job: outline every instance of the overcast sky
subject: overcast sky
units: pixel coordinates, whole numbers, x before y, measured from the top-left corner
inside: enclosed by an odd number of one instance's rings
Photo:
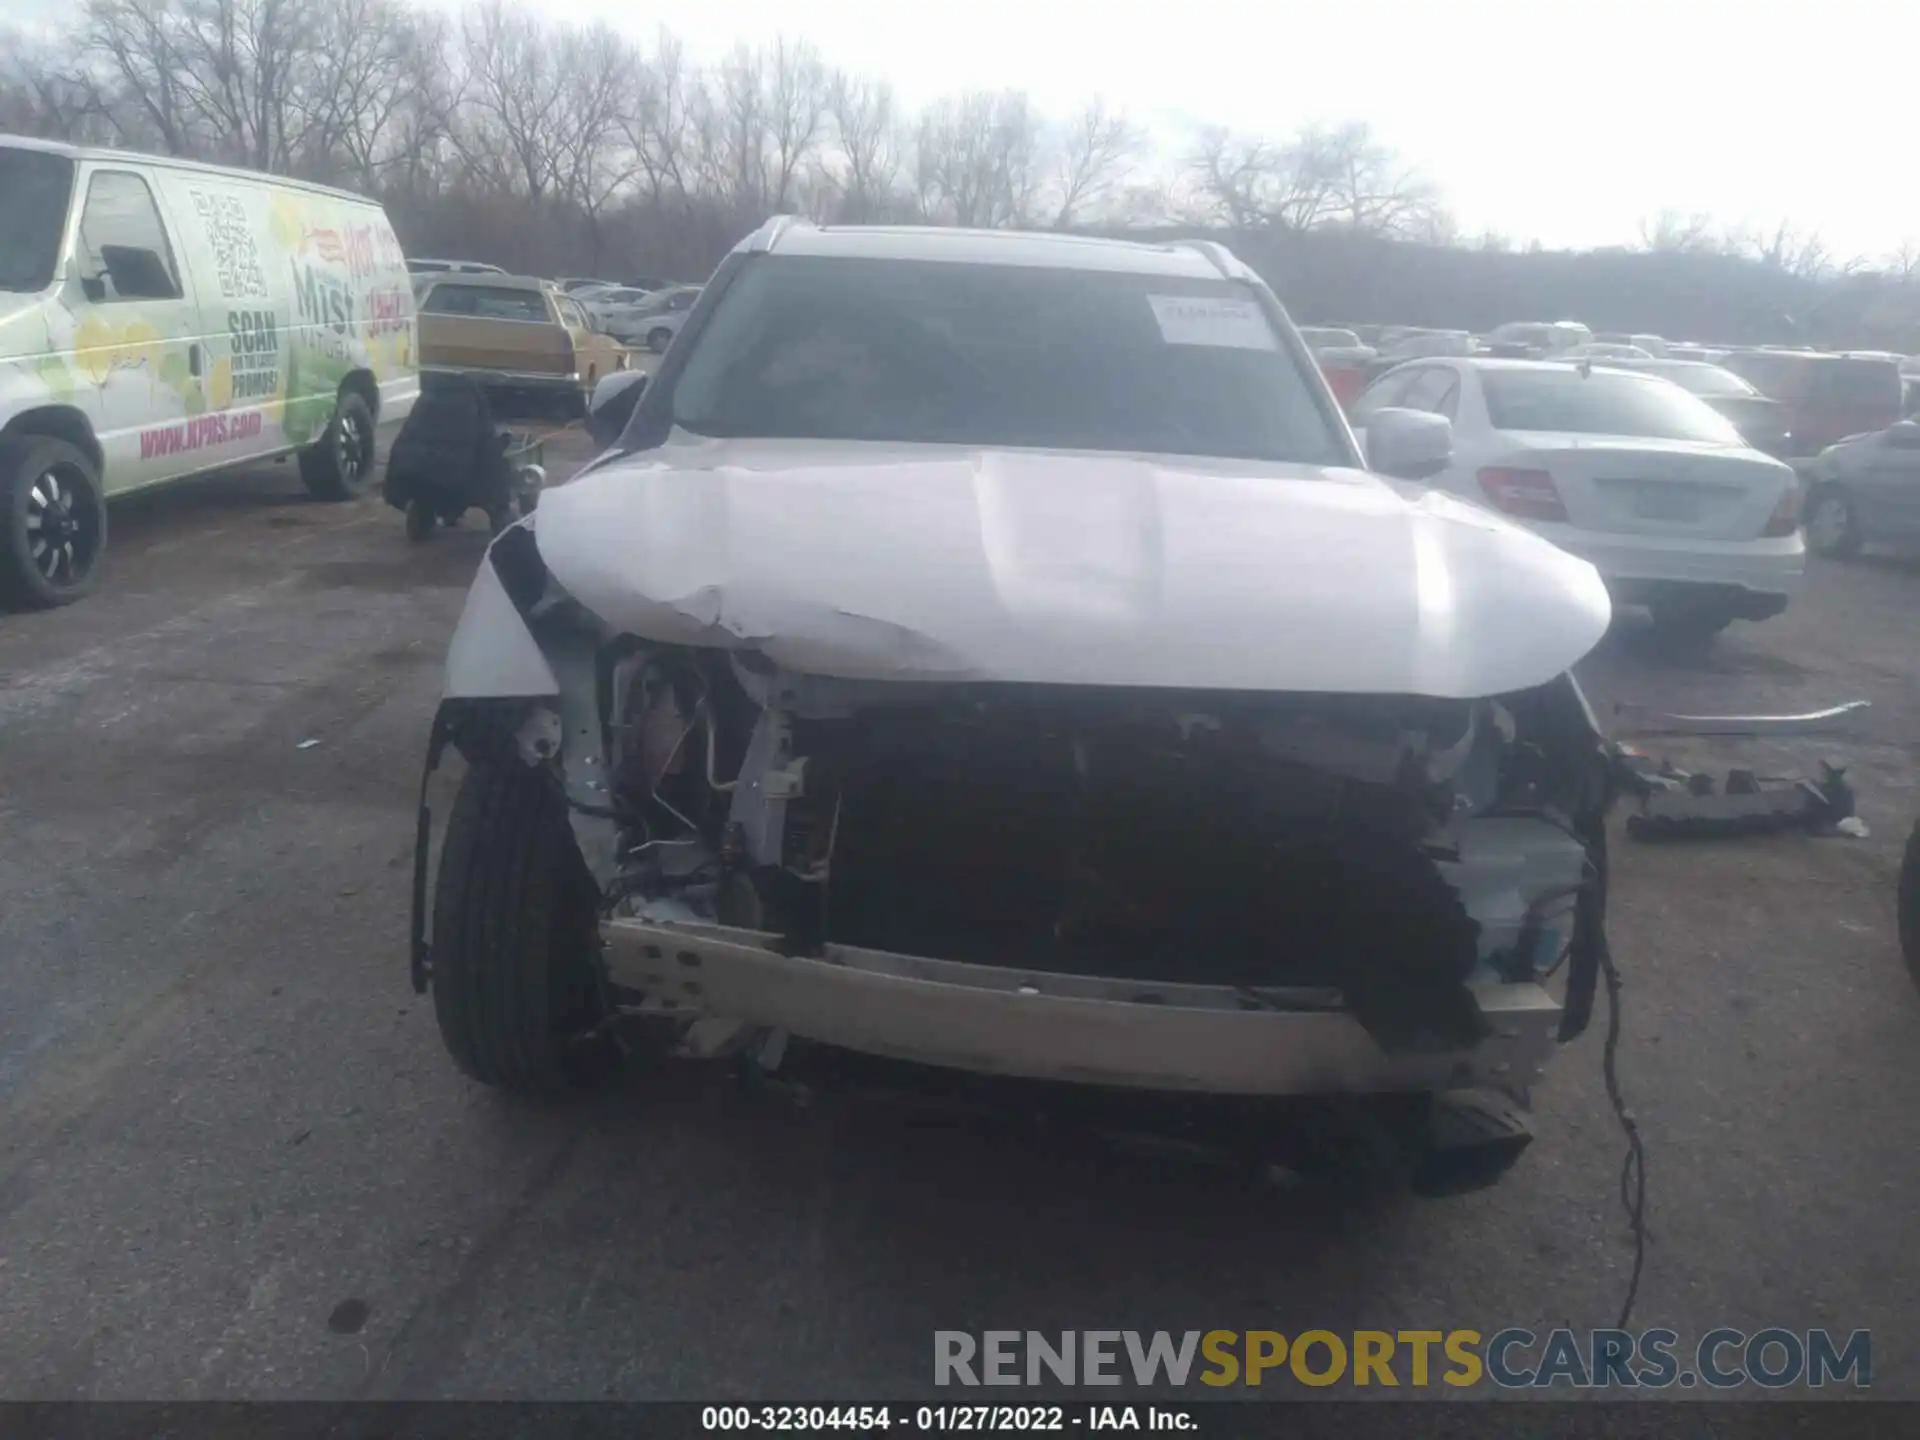
[[[1711,0],[1321,0],[1316,5],[1230,0],[806,0],[698,0],[682,9],[642,10],[630,0],[538,0],[549,12],[595,15],[642,35],[664,21],[703,59],[783,30],[810,38],[833,65],[887,76],[910,102],[970,86],[1025,88],[1050,112],[1065,113],[1097,91],[1168,132],[1206,122],[1283,133],[1307,121],[1362,119],[1439,183],[1467,233],[1493,228],[1556,246],[1631,242],[1641,218],[1666,207],[1770,225],[1783,216],[1821,233],[1835,253],[1882,253],[1920,235],[1920,201],[1911,182],[1920,132],[1920,15],[1901,0],[1768,0],[1740,5]]]
[[[632,0],[529,0],[552,16],[599,17],[647,42],[663,23],[701,60],[783,32],[813,40],[830,64],[889,78],[907,103],[970,87],[1026,89],[1047,112],[1064,116],[1097,92],[1148,124],[1176,151],[1201,123],[1282,135],[1306,122],[1361,119],[1438,183],[1466,234],[1492,229],[1562,247],[1633,242],[1640,221],[1665,207],[1769,227],[1783,218],[1820,233],[1836,256],[1881,255],[1920,235],[1920,201],[1911,182],[1920,141],[1920,13],[1904,0],[1518,0],[1321,0],[1317,5],[1219,0],[692,0],[683,6],[638,5]],[[0,0],[0,12],[54,22],[73,11],[65,0]],[[461,0],[428,0],[451,11]]]

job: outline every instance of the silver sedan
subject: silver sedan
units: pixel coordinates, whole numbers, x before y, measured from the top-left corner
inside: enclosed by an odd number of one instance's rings
[[[1821,555],[1849,558],[1870,542],[1904,546],[1920,544],[1920,423],[1909,419],[1879,431],[1853,436],[1828,447],[1809,464],[1805,522],[1808,545]]]

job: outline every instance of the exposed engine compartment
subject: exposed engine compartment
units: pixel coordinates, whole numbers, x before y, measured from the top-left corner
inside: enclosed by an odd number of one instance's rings
[[[1527,980],[1553,970],[1570,948],[1576,902],[1598,873],[1581,828],[1605,782],[1584,707],[1569,681],[1499,700],[1138,691],[1093,687],[855,682],[781,673],[749,652],[694,650],[623,641],[598,658],[610,809],[619,829],[615,873],[601,877],[615,913],[775,932],[789,954],[818,955],[829,944],[1028,971],[1235,987],[1245,1008],[1347,1007],[1388,1051],[1457,1049],[1487,1033],[1467,983],[1475,975]]]

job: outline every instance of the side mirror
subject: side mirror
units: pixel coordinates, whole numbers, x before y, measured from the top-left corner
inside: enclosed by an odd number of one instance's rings
[[[1369,469],[1395,479],[1425,481],[1445,469],[1452,459],[1452,425],[1444,416],[1396,407],[1385,407],[1372,412],[1367,420],[1365,445]]]
[[[644,371],[626,370],[610,374],[598,381],[589,400],[586,427],[590,438],[603,449],[613,444],[625,429],[644,391],[648,378]]]

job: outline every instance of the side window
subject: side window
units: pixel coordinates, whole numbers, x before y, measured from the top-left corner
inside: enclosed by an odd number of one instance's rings
[[[171,246],[148,185],[140,175],[124,171],[98,171],[92,176],[80,225],[79,243],[83,285],[89,299],[97,303],[180,298],[183,293]]]
[[[588,330],[592,328],[580,306],[570,298],[555,296],[554,298],[562,323],[575,329]]]
[[[1362,420],[1376,410],[1400,405],[1408,388],[1418,377],[1418,366],[1390,371],[1374,382],[1354,403],[1352,413],[1356,422]]]
[[[470,315],[474,313],[473,299],[464,286],[452,285],[439,285],[432,288],[420,301],[418,308],[422,314]]]
[[[683,292],[671,297],[667,308],[673,311],[685,311],[690,309],[694,302],[696,296],[689,292]]]
[[[1457,405],[1458,391],[1457,379],[1452,371],[1442,367],[1427,367],[1420,370],[1400,403],[1406,407],[1446,415],[1450,420]]]

